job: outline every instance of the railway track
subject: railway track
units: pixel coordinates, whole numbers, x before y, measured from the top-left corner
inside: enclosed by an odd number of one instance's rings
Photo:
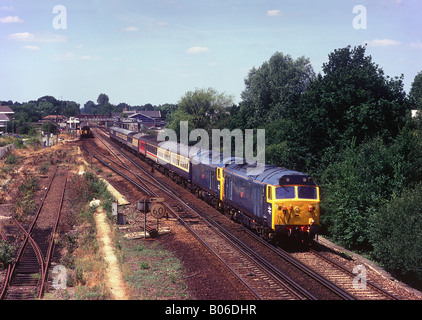
[[[342,266],[315,249],[311,249],[307,252],[303,252],[295,253],[296,258],[308,266],[339,287],[348,292],[357,300],[399,300],[396,296],[378,286],[366,278],[366,274],[365,267],[361,265],[356,266],[356,272],[347,269]]]
[[[168,210],[188,228],[215,256],[219,258],[234,275],[259,299],[354,299],[354,297],[345,292],[334,284],[297,262],[293,263],[289,261],[289,269],[295,268],[306,274],[306,283],[315,282],[314,286],[320,286],[318,296],[312,293],[283,272],[283,268],[276,267],[252,250],[220,225],[203,216],[198,209],[186,204],[174,194],[155,180],[153,186],[148,187],[149,193],[156,196],[165,191]],[[111,151],[115,147],[99,138],[97,132],[97,136],[113,155],[122,163],[122,156],[127,157],[124,152],[118,150],[118,156],[116,156],[117,151]],[[144,171],[138,174],[126,167],[126,170],[130,171],[140,179],[147,174],[150,183],[152,179],[157,180],[149,172],[137,165],[137,170]],[[122,168],[127,165],[122,165],[108,157],[106,161],[111,161]]]
[[[183,224],[221,263],[225,265],[230,272],[255,299],[288,299],[292,300],[313,299],[313,296],[290,279],[283,278],[284,274],[273,271],[255,256],[254,258],[247,249],[241,247],[235,240],[231,239],[224,234],[214,225],[202,217],[197,210],[188,205],[179,199],[178,195],[171,192],[167,187],[163,185],[154,177],[149,176],[149,179],[155,179],[154,186],[148,188],[149,195],[156,196],[163,196],[163,192],[166,191],[166,204],[167,210]],[[143,175],[150,173],[143,171]],[[138,179],[141,173],[137,173]],[[113,162],[116,166],[117,161]],[[91,156],[95,156],[93,152]]]
[[[0,299],[13,300],[32,300],[42,297],[48,273],[48,269],[54,248],[54,237],[57,231],[67,180],[67,169],[61,169],[56,166],[54,172],[31,225],[25,228],[16,220],[14,220],[14,225],[8,228],[9,232],[13,232],[16,239],[16,234],[20,234],[23,241],[19,241],[19,249],[15,261],[8,270],[2,290],[0,294]]]

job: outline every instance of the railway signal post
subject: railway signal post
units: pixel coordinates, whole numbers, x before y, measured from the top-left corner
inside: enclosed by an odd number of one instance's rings
[[[151,198],[149,199],[143,199],[139,201],[138,200],[137,209],[140,211],[144,213],[144,236],[146,240],[147,226],[147,213],[151,213],[153,217],[157,219],[157,227],[156,232],[158,236],[159,226],[159,220],[165,216],[166,211],[164,206],[162,203],[164,202],[164,198]],[[150,232],[150,236],[153,237],[152,232]]]

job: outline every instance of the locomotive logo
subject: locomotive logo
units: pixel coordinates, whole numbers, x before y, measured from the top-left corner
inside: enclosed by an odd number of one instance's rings
[[[267,207],[268,215],[270,215],[271,217],[272,213],[272,204],[268,204],[268,209]]]

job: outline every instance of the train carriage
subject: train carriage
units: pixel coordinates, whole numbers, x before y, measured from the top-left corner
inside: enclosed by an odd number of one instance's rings
[[[138,145],[137,152],[143,156],[147,155],[146,154],[146,144],[144,140],[142,140],[145,135],[142,133],[137,133],[133,135],[133,138],[137,140],[138,141]]]
[[[143,144],[145,152],[145,157],[155,163],[159,162],[158,161],[157,156],[157,148],[158,144],[156,138],[156,137],[148,135],[149,136],[143,136],[140,140],[145,144]]]
[[[182,145],[172,141],[166,141],[158,142],[157,140],[157,156],[159,164],[174,173],[182,177],[187,182],[192,181],[191,169],[191,165],[189,157],[190,146]]]
[[[133,137],[132,137],[135,133],[132,131],[116,127],[112,127],[109,129],[109,133],[112,139],[116,140],[121,143],[132,149],[134,149],[133,141]]]

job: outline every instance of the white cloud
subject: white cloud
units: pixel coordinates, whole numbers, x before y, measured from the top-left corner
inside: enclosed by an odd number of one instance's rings
[[[187,49],[187,53],[192,54],[199,54],[206,53],[210,51],[210,49],[206,47],[194,46],[196,47],[191,47]]]
[[[6,16],[8,17],[0,18],[0,23],[21,23],[24,21],[17,16]]]
[[[386,47],[397,46],[401,44],[400,42],[390,39],[375,39],[373,40],[364,42],[366,43],[368,47]]]
[[[9,38],[15,41],[25,42],[44,43],[62,43],[67,41],[67,37],[63,36],[64,35],[50,34],[37,35],[27,32],[23,32],[25,33],[16,33],[9,35]]]
[[[279,17],[283,16],[283,13],[279,10],[268,10],[266,13],[267,16],[272,17]]]
[[[159,27],[164,27],[168,25],[168,23],[166,22],[159,21],[154,24]]]
[[[410,42],[410,47],[413,49],[422,49],[422,43],[420,42],[412,42],[411,44]]]
[[[2,6],[4,7],[0,7],[0,10],[5,11],[10,11],[14,10],[14,7],[12,6]]]
[[[76,55],[75,53],[71,52],[67,52],[67,53],[59,55],[55,55],[53,58],[53,60],[58,61],[87,61],[98,60],[101,58],[97,56],[85,55]]]
[[[13,40],[20,41],[29,42],[33,42],[35,39],[35,35],[32,34],[28,32],[23,32],[25,33],[15,33],[10,35],[9,38]]]
[[[37,51],[41,49],[37,46],[26,45],[28,46],[23,46],[22,48],[29,51]]]
[[[138,28],[134,27],[128,27],[121,29],[126,32],[135,32],[139,30]]]

